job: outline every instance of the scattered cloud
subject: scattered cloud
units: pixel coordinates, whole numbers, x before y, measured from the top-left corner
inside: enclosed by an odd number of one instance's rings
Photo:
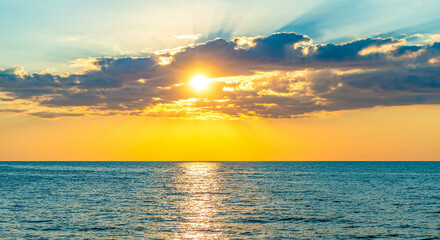
[[[130,57],[118,58],[106,57],[78,59],[70,63],[80,71],[71,74],[27,73],[22,66],[0,70],[0,85],[1,101],[8,106],[4,111],[25,113],[36,117],[49,118],[68,116],[125,114],[130,115],[211,119],[274,118],[293,118],[311,115],[315,113],[373,107],[383,105],[388,106],[418,104],[440,104],[440,43],[436,42],[436,35],[424,36],[432,41],[412,45],[407,39],[413,37],[387,38],[375,37],[358,39],[338,44],[316,44],[307,36],[289,32],[249,38],[245,37],[226,39],[222,38],[177,48],[158,51],[147,57]],[[199,74],[209,78],[209,87],[199,92],[190,84],[191,78]]]
[[[78,116],[82,116],[85,114],[77,113],[66,113],[48,112],[35,112],[33,113],[29,113],[29,115],[38,117],[43,118],[50,118],[67,117]]]

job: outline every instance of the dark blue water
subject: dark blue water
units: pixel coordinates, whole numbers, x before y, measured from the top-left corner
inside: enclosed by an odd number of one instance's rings
[[[399,239],[440,239],[440,162],[206,162],[181,163],[175,162],[0,162],[0,239],[225,239],[345,239],[368,238]]]

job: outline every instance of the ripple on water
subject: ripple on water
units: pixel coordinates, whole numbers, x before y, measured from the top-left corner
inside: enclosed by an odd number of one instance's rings
[[[440,163],[424,162],[405,162],[395,163],[365,162],[361,163],[347,162],[296,162],[292,163],[274,162],[241,163],[237,162],[196,162],[192,163],[152,162],[81,162],[35,163],[2,162],[0,168],[0,239],[206,239],[227,239],[231,238],[248,239],[370,239],[374,238],[397,239],[439,239],[440,233],[440,195]]]

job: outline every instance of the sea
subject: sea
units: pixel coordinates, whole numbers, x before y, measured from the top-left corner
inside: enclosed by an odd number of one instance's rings
[[[440,239],[440,162],[0,162],[0,239]]]

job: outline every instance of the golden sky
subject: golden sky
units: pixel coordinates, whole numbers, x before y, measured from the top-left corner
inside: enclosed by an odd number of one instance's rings
[[[440,156],[438,149],[440,129],[438,125],[440,114],[438,106],[426,105],[400,107],[382,107],[342,112],[334,114],[310,118],[275,120],[187,120],[126,116],[44,119],[24,117],[19,115],[1,114],[0,121],[1,134],[0,143],[0,159],[5,160],[67,160],[71,161],[80,160],[207,160],[334,160],[363,160],[368,161],[395,160],[437,160]]]

